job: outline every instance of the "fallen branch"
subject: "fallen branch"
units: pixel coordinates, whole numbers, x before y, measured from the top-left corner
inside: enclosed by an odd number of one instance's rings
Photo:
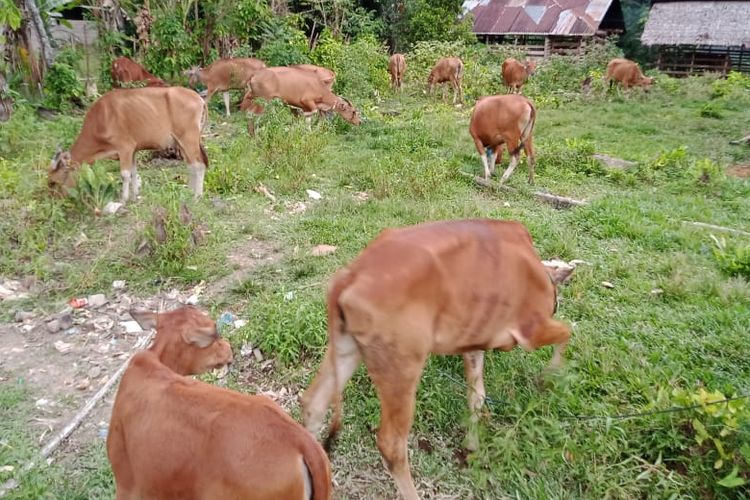
[[[576,206],[584,206],[588,204],[588,202],[584,200],[580,200],[542,192],[532,192],[533,196],[551,205],[556,208],[570,208]],[[465,177],[473,179],[474,182],[484,187],[497,189],[512,192],[522,192],[514,188],[491,181],[486,180],[482,177],[476,176],[466,172],[459,171],[459,173]]]
[[[746,236],[750,236],[750,232],[722,226],[711,224],[693,221],[683,221],[683,224],[690,225],[703,228],[712,229],[718,231],[727,232]]]
[[[134,354],[148,345],[153,337],[154,333],[153,331],[146,336],[141,338],[136,344],[133,352],[101,388],[87,402],[74,416],[66,426],[62,429],[42,448],[38,461],[45,461],[59,446],[81,423],[96,405],[109,391],[122,375]],[[7,493],[19,486],[19,480],[15,478],[7,481],[0,486],[0,498],[4,497]],[[34,468],[38,463],[34,461],[29,461],[20,470],[18,476],[21,476]]]

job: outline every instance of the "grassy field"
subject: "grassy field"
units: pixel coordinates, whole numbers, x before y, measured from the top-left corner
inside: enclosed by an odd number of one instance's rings
[[[218,100],[213,105],[207,148],[211,160],[204,199],[193,203],[186,186],[187,169],[182,164],[149,163],[141,152],[142,198],[114,217],[94,217],[92,208],[107,199],[107,185],[120,183],[115,162],[102,162],[94,171],[95,187],[69,200],[50,200],[44,191],[46,168],[57,143],[70,144],[80,128],[81,115],[41,121],[30,108],[21,106],[11,122],[0,127],[0,277],[37,277],[40,291],[23,303],[0,303],[0,319],[9,323],[16,308],[55,311],[70,297],[109,290],[112,280],[127,279],[132,293],[145,296],[169,286],[185,289],[201,281],[215,282],[235,271],[228,257],[252,237],[276,249],[280,258],[254,267],[240,285],[227,288],[205,305],[216,317],[228,309],[249,322],[229,335],[236,350],[249,341],[275,362],[266,380],[294,395],[310,382],[326,344],[324,296],[326,278],[356,255],[383,228],[439,219],[486,217],[520,220],[528,226],[541,257],[585,260],[561,291],[560,317],[574,326],[564,370],[543,376],[551,350],[488,354],[485,379],[491,401],[483,421],[481,448],[463,465],[460,452],[467,415],[460,357],[431,358],[421,382],[410,448],[413,472],[422,495],[445,498],[618,498],[741,497],[748,494],[747,484],[730,488],[718,482],[727,477],[750,478],[750,401],[631,419],[605,418],[707,400],[702,390],[730,395],[750,392],[748,237],[715,232],[726,241],[722,251],[707,230],[683,224],[685,220],[711,223],[749,231],[750,183],[724,174],[728,166],[750,163],[750,149],[727,144],[748,132],[750,91],[704,77],[676,81],[664,77],[651,93],[597,93],[589,99],[573,96],[552,99],[531,87],[531,96],[540,102],[535,139],[538,160],[536,189],[587,200],[588,206],[559,211],[532,198],[523,163],[509,181],[517,193],[496,192],[478,187],[457,172],[480,173],[480,162],[467,131],[470,106],[456,108],[425,97],[413,86],[404,95],[359,103],[367,122],[356,128],[337,120],[316,124],[311,131],[281,106],[271,106],[252,139],[245,134],[245,118],[238,115],[224,122]],[[374,445],[380,405],[363,368],[346,388],[344,429],[332,459],[339,498],[393,497],[395,493]],[[24,476],[10,498],[104,498],[113,496],[113,483],[102,440]],[[0,481],[11,478],[40,445],[29,429],[38,390],[12,373],[0,373],[0,463],[16,470],[0,472]],[[164,206],[171,221],[183,200],[210,232],[202,245],[191,249],[180,224],[168,223],[169,240],[146,257],[136,254],[137,241],[152,239],[151,219],[154,208]],[[626,170],[606,169],[590,156],[595,151],[638,162]],[[338,246],[336,253],[322,258],[309,255],[318,243]],[[231,372],[228,385],[242,392],[248,373]],[[278,197],[275,203],[253,190],[262,183]],[[320,191],[322,200],[308,200],[305,189]]]

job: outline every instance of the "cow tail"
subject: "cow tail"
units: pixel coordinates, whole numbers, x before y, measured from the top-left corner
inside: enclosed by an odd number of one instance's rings
[[[519,144],[515,150],[509,153],[512,155],[517,155],[524,146],[525,142],[527,141],[531,134],[533,130],[535,124],[536,116],[536,111],[534,105],[530,101],[526,101],[529,107],[530,113],[529,119],[525,127],[521,131],[520,137]]]
[[[302,450],[304,463],[308,473],[312,491],[310,498],[313,500],[328,500],[332,492],[332,482],[330,466],[327,456],[321,447],[311,434],[306,433],[306,439]]]
[[[328,435],[324,443],[324,447],[327,452],[331,451],[332,446],[341,427],[342,413],[342,395],[338,390],[339,385],[336,364],[336,349],[335,345],[337,340],[344,332],[345,327],[343,314],[339,305],[339,299],[341,294],[352,282],[354,277],[348,269],[344,269],[335,275],[330,286],[327,298],[327,311],[329,342],[329,349],[332,355],[326,358],[333,365],[329,368],[333,371],[334,386],[333,411],[333,415]]]
[[[204,130],[207,124],[208,120],[208,111],[207,102],[201,99],[202,101],[202,113],[200,122],[199,126],[201,135]],[[208,156],[206,150],[203,145],[201,140],[199,140],[199,145],[201,156],[202,161],[205,167],[208,168],[209,164]]]
[[[463,78],[464,70],[464,66],[463,62],[459,59],[459,64],[456,70],[456,77],[459,81]]]

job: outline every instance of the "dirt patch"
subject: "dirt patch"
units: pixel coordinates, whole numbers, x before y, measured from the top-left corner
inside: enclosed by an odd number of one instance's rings
[[[204,292],[207,297],[213,298],[226,293],[246,280],[254,270],[261,266],[278,262],[283,256],[282,252],[269,241],[261,240],[249,235],[246,240],[237,246],[227,257],[228,264],[234,269],[232,273],[211,283]]]
[[[736,166],[729,167],[726,171],[727,175],[738,178],[745,179],[750,177],[750,165],[734,165]]]

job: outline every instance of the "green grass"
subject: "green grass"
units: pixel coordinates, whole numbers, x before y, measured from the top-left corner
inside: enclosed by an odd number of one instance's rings
[[[509,180],[518,193],[495,193],[478,188],[456,171],[480,172],[480,162],[467,131],[470,108],[457,109],[420,95],[416,83],[400,96],[388,96],[386,102],[360,104],[368,121],[356,129],[337,120],[316,125],[312,132],[279,106],[270,106],[255,138],[246,137],[244,117],[212,120],[206,198],[194,203],[184,187],[187,172],[183,165],[141,169],[144,198],[117,217],[98,218],[71,201],[49,200],[43,191],[45,170],[57,142],[70,143],[79,128],[80,116],[41,123],[24,106],[0,131],[0,189],[5,216],[1,222],[0,277],[37,276],[44,291],[32,304],[49,308],[74,295],[107,290],[112,280],[126,277],[136,293],[147,294],[167,285],[186,286],[204,280],[212,282],[228,274],[227,255],[248,234],[272,242],[283,251],[282,261],[257,267],[242,284],[207,306],[215,313],[229,307],[250,322],[230,338],[236,348],[249,339],[277,362],[272,377],[297,390],[305,387],[314,374],[326,344],[324,296],[326,278],[351,259],[383,228],[438,219],[489,217],[521,220],[529,227],[541,256],[587,260],[561,290],[560,318],[574,325],[565,368],[559,374],[542,376],[550,351],[489,353],[486,368],[487,391],[494,402],[483,421],[481,448],[463,469],[454,456],[462,441],[466,416],[465,389],[450,378],[463,378],[459,357],[431,358],[420,385],[412,442],[412,470],[424,493],[490,498],[505,496],[529,498],[739,497],[749,492],[717,485],[731,470],[729,463],[714,472],[715,450],[696,444],[691,427],[694,412],[625,420],[575,420],[570,415],[614,415],[670,406],[672,388],[720,390],[726,394],[750,391],[750,358],[747,347],[750,328],[750,286],[745,278],[726,275],[708,231],[684,225],[686,219],[749,230],[750,184],[723,176],[726,165],[750,161],[749,149],[730,145],[750,120],[750,96],[745,90],[712,99],[712,78],[667,80],[650,93],[597,92],[592,98],[545,101],[539,107],[535,142],[538,156],[537,189],[590,200],[589,206],[560,211],[534,200],[526,183],[525,162]],[[379,413],[375,391],[362,368],[345,391],[345,427],[333,459],[342,497],[394,495],[390,481],[384,476],[373,437]],[[100,498],[113,492],[104,450],[98,444],[72,464],[40,469],[27,477],[15,497]],[[152,260],[134,257],[135,241],[147,233],[154,207],[176,207],[184,200],[211,231],[206,243],[194,250],[183,248],[180,235]],[[0,388],[3,413],[0,430],[26,452],[0,456],[1,461],[17,464],[35,447],[23,432],[31,413],[31,395],[5,383]],[[596,151],[639,162],[628,171],[610,171],[589,160]],[[324,258],[308,256],[310,247],[323,243],[339,246],[336,253]],[[725,444],[733,449],[749,441],[748,421]],[[252,188],[262,181],[280,200],[274,207]],[[747,248],[747,238],[726,234],[727,248]],[[289,214],[283,203],[307,202],[304,214]],[[319,202],[308,201],[304,189],[315,189],[324,195]],[[735,456],[742,477],[748,478],[750,465]],[[367,191],[372,197],[364,203],[353,198],[356,191]],[[218,195],[229,205],[218,209],[210,200]],[[13,309],[0,303],[0,314],[8,320]],[[417,439],[430,443],[432,451],[418,450]],[[89,239],[75,247],[81,232]],[[381,110],[398,110],[398,115],[380,114]],[[248,390],[235,379],[235,389]],[[106,168],[116,175],[114,162]]]

